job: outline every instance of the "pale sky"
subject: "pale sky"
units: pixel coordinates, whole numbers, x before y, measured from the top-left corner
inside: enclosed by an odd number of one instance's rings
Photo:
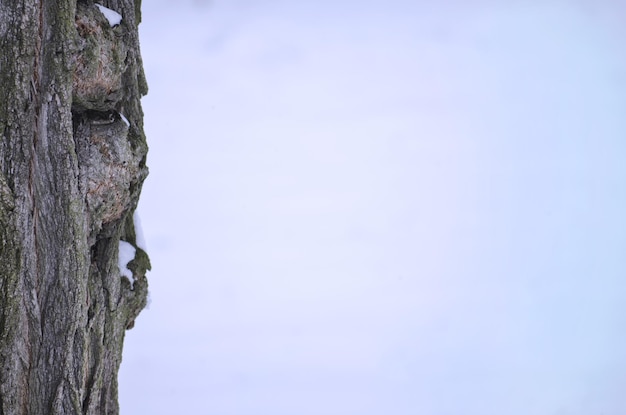
[[[174,2],[144,0],[140,42],[151,92],[143,99],[151,174],[145,183],[139,210],[153,266],[150,276],[151,302],[127,336],[120,378],[121,414],[300,415],[619,415],[626,413],[626,254],[626,56],[623,7],[609,1],[473,1],[421,2],[230,0]]]

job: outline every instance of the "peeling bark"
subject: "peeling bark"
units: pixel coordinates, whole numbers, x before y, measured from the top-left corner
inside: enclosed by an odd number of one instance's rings
[[[146,148],[140,99],[147,91],[138,44],[139,1],[101,0],[101,4],[123,15],[121,23],[113,27],[91,0],[0,0],[0,415],[71,414],[118,414],[117,378],[125,333],[146,303],[147,289],[146,270],[150,268],[148,256],[139,249],[129,267],[133,272],[133,282],[122,276],[118,266],[119,240],[136,245],[133,218],[146,172]]]

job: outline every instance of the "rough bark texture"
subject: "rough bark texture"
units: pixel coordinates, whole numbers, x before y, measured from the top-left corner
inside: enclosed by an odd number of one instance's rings
[[[125,240],[136,246],[133,215],[147,171],[145,164],[147,150],[139,98],[147,92],[138,45],[139,0],[103,0],[99,3],[123,15],[121,23],[113,27],[94,3],[87,0],[0,0],[0,415],[75,414],[118,414],[117,379],[125,330],[131,327],[147,299],[146,269],[150,267],[147,255],[140,248],[129,266],[133,272],[133,282],[122,276],[118,266],[119,240]]]

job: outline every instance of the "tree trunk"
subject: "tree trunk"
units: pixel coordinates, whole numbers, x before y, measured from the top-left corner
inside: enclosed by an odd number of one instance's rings
[[[101,6],[88,0],[0,0],[0,241],[0,414],[118,414],[117,379],[125,333],[146,303],[148,258],[136,241],[133,216],[147,171],[145,163],[147,149],[139,98],[147,92],[138,45],[139,0],[101,0]],[[136,248],[134,259],[126,265],[118,263],[120,246],[127,247],[126,241]]]

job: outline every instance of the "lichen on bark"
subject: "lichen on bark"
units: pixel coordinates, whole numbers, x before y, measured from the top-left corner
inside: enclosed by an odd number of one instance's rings
[[[49,3],[38,0],[1,0],[0,7],[0,414],[118,414],[117,375],[121,359],[124,335],[146,303],[147,289],[146,270],[151,267],[146,253],[140,250],[130,265],[134,282],[121,276],[118,266],[118,241],[125,240],[136,245],[132,219],[147,172],[146,159],[147,150],[140,99],[147,91],[139,50],[136,0],[103,0],[99,2],[123,15],[121,24],[112,28],[91,0],[61,0]]]

